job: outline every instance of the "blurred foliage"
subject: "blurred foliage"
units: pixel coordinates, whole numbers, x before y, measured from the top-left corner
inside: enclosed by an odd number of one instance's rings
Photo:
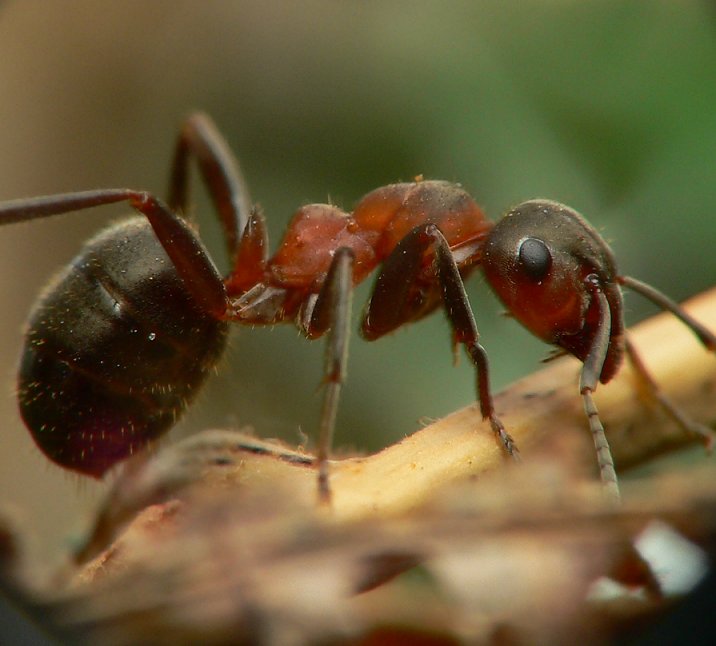
[[[713,284],[716,271],[713,249],[716,235],[712,205],[716,203],[716,35],[712,5],[702,2],[592,0],[588,1],[332,2],[120,2],[81,0],[68,4],[27,0],[0,4],[0,198],[121,184],[163,193],[173,139],[182,117],[196,108],[212,114],[241,160],[254,197],[267,210],[274,245],[297,205],[330,199],[348,208],[375,186],[420,175],[462,182],[494,218],[513,203],[538,195],[569,203],[584,213],[612,243],[623,270],[651,282],[680,300]],[[376,449],[415,429],[421,416],[437,417],[474,400],[474,377],[466,359],[452,369],[447,326],[440,315],[373,345],[354,338],[347,386],[339,415],[337,446]],[[299,429],[311,437],[318,418],[322,344],[303,342],[289,326],[274,330],[238,330],[219,377],[180,427],[184,433],[209,426],[254,425],[260,434],[300,441]],[[11,228],[0,235],[0,300],[7,312],[0,351],[5,387],[3,443],[14,442],[1,472],[0,489],[22,491],[43,474],[38,503],[25,503],[18,492],[9,499],[36,509],[54,506],[46,497],[57,481],[57,496],[77,497],[77,486],[42,463],[15,413],[11,387],[23,318],[48,275],[75,254],[83,238],[119,211]],[[514,323],[496,315],[501,309],[477,277],[469,286],[485,346],[490,354],[496,389],[532,369],[547,350]],[[221,249],[203,192],[197,191],[197,212],[202,231],[220,260]],[[628,317],[631,322],[652,311],[630,296]],[[356,298],[357,315],[367,295],[367,285]]]

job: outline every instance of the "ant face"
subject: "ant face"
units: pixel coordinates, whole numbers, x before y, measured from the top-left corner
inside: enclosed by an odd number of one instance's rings
[[[621,329],[621,295],[616,285],[617,272],[613,254],[599,234],[573,209],[549,200],[532,200],[519,205],[507,213],[492,229],[485,243],[483,259],[484,270],[489,283],[511,313],[534,334],[546,342],[559,345],[583,360],[588,351],[598,316],[594,294],[595,289],[604,292],[610,307],[613,332]]]

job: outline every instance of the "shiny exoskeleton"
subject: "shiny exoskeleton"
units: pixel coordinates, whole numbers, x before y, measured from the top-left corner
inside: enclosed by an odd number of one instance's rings
[[[167,204],[147,192],[124,189],[102,189],[0,203],[0,224],[35,219],[116,202],[127,202],[141,215],[108,228],[85,245],[77,257],[47,289],[31,314],[20,368],[18,393],[21,414],[40,449],[53,461],[69,469],[97,477],[165,432],[181,415],[221,356],[229,323],[269,325],[293,321],[308,339],[327,335],[324,398],[319,431],[317,463],[320,499],[329,500],[327,461],[345,369],[353,287],[381,267],[360,329],[363,337],[372,341],[443,306],[451,326],[454,345],[463,344],[475,368],[479,406],[507,454],[517,456],[517,449],[494,411],[489,382],[488,363],[462,281],[481,266],[490,285],[515,317],[538,337],[571,353],[583,362],[580,389],[597,448],[602,478],[611,496],[618,498],[617,480],[606,438],[591,396],[598,382],[610,381],[626,354],[646,374],[624,331],[621,286],[628,286],[680,317],[710,349],[716,348],[716,338],[665,296],[643,283],[618,274],[612,252],[596,231],[574,210],[551,201],[535,200],[518,205],[494,225],[461,186],[443,181],[417,181],[383,186],[362,197],[351,214],[329,204],[309,204],[295,212],[279,249],[270,257],[265,221],[259,208],[252,208],[238,164],[208,116],[196,113],[185,122],[176,145]],[[184,215],[187,205],[189,159],[194,158],[219,215],[232,264],[227,276],[223,278]],[[660,394],[659,401],[684,427],[707,438],[710,431],[688,421]]]
[[[198,308],[146,220],[133,218],[106,229],[86,244],[80,254],[55,280],[31,313],[19,374],[19,396],[22,415],[42,450],[56,463],[97,477],[122,458],[162,434],[176,421],[222,353],[228,324]]]

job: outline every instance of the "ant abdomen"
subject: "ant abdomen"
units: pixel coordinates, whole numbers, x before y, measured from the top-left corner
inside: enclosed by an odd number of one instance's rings
[[[146,219],[132,218],[107,229],[91,240],[45,292],[31,314],[18,379],[20,412],[39,448],[56,464],[98,478],[111,466],[157,438],[176,422],[221,354],[225,344],[227,324],[203,312],[192,299]]]

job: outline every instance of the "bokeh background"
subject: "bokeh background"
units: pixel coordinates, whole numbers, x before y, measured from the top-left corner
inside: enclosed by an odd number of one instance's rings
[[[716,282],[716,17],[713,4],[693,1],[391,1],[192,1],[21,0],[0,2],[0,199],[98,187],[133,187],[164,194],[170,156],[179,122],[197,108],[211,113],[242,161],[254,197],[268,213],[274,247],[297,205],[329,199],[348,208],[374,187],[419,175],[462,182],[494,218],[511,205],[531,197],[551,197],[580,209],[613,245],[623,271],[647,280],[681,300]],[[119,207],[0,229],[0,507],[8,509],[30,533],[30,554],[52,559],[80,530],[102,487],[62,473],[39,455],[16,412],[13,388],[23,323],[34,299],[53,272],[70,260],[88,236],[126,210]],[[446,321],[438,315],[371,345],[354,336],[335,442],[340,449],[375,450],[418,428],[422,420],[439,417],[474,400],[472,372],[466,360],[453,368]],[[317,424],[323,344],[304,341],[290,325],[274,329],[236,329],[220,372],[168,441],[201,428],[252,425],[260,435],[301,443]],[[500,314],[500,306],[478,276],[468,285],[497,389],[533,369],[548,349]],[[223,269],[226,265],[216,224],[198,185],[195,205],[202,233]],[[632,323],[653,311],[636,297],[629,297],[627,318]],[[367,295],[368,285],[356,297],[356,321]]]

